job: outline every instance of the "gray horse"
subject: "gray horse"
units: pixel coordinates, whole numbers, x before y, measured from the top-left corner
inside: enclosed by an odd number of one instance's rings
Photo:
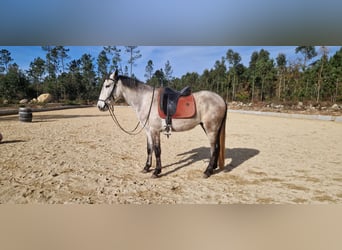
[[[141,124],[145,129],[147,137],[147,160],[142,172],[146,173],[149,172],[152,164],[152,154],[154,150],[156,160],[156,167],[151,178],[156,178],[162,171],[161,158],[160,133],[165,130],[165,121],[159,116],[158,109],[158,100],[157,95],[161,89],[156,89],[137,80],[126,76],[119,76],[116,70],[109,78],[105,80],[98,100],[97,107],[102,111],[107,111],[113,101],[122,98],[134,109]],[[182,119],[172,119],[172,131],[178,132],[189,130],[198,125],[201,125],[209,140],[211,148],[211,155],[209,163],[204,173],[204,177],[206,178],[213,174],[213,170],[219,166],[222,170],[224,167],[225,153],[225,127],[227,111],[227,105],[221,96],[215,93],[208,91],[193,92],[196,108],[196,113],[192,118]]]

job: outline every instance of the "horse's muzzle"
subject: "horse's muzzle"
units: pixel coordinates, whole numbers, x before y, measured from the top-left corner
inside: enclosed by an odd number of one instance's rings
[[[97,106],[100,111],[107,111],[109,109],[107,103],[104,101],[100,100],[97,102]]]

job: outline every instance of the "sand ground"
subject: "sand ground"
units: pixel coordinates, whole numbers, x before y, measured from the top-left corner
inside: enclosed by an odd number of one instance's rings
[[[238,203],[257,204],[263,203],[298,204],[342,203],[342,123],[335,122],[260,116],[232,113],[228,113],[228,120],[226,126],[226,168],[207,179],[201,177],[209,161],[209,144],[203,130],[199,126],[189,132],[173,133],[169,139],[162,135],[162,176],[152,180],[151,173],[145,174],[141,172],[146,160],[146,140],[144,132],[136,136],[127,136],[115,126],[108,112],[102,113],[95,107],[91,108],[74,109],[34,113],[32,123],[19,122],[17,115],[0,117],[0,131],[4,137],[0,147],[0,203],[22,204],[27,203],[77,203],[115,204],[128,203],[143,204],[147,203],[160,204],[191,204],[195,203],[232,204]],[[116,112],[124,127],[133,128],[137,121],[134,111],[129,107],[117,107]]]

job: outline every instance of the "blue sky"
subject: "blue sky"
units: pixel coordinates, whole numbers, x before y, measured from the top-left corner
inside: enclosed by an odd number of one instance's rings
[[[169,60],[173,70],[173,77],[180,77],[188,72],[195,72],[202,74],[204,70],[213,68],[216,60],[220,60],[223,55],[224,58],[228,49],[232,49],[240,54],[243,65],[248,66],[251,54],[255,51],[259,51],[262,48],[270,52],[270,56],[275,59],[280,52],[286,54],[288,61],[295,61],[302,57],[300,54],[295,54],[295,50],[296,46],[139,46],[138,48],[142,54],[141,58],[137,60],[136,65],[133,69],[134,74],[140,79],[144,81],[145,68],[148,60],[152,60],[154,64],[154,70],[164,68],[166,61]],[[6,49],[11,52],[11,56],[21,69],[27,70],[31,61],[38,57],[45,59],[45,53],[40,46],[0,46],[0,49]],[[104,48],[101,46],[64,46],[70,50],[68,53],[71,59],[79,59],[84,53],[88,53],[93,56],[95,63],[99,52]],[[329,50],[329,55],[332,56],[341,46],[328,46]],[[121,52],[122,62],[123,68],[127,63],[128,57],[127,53]],[[117,46],[123,50],[123,47]],[[319,47],[315,48],[319,51]]]

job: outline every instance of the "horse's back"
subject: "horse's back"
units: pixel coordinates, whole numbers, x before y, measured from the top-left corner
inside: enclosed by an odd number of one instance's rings
[[[217,113],[224,113],[226,108],[226,104],[224,100],[221,96],[216,93],[209,91],[204,90],[202,91],[194,92],[193,94],[195,99],[197,111],[201,113],[208,113],[212,112]]]

